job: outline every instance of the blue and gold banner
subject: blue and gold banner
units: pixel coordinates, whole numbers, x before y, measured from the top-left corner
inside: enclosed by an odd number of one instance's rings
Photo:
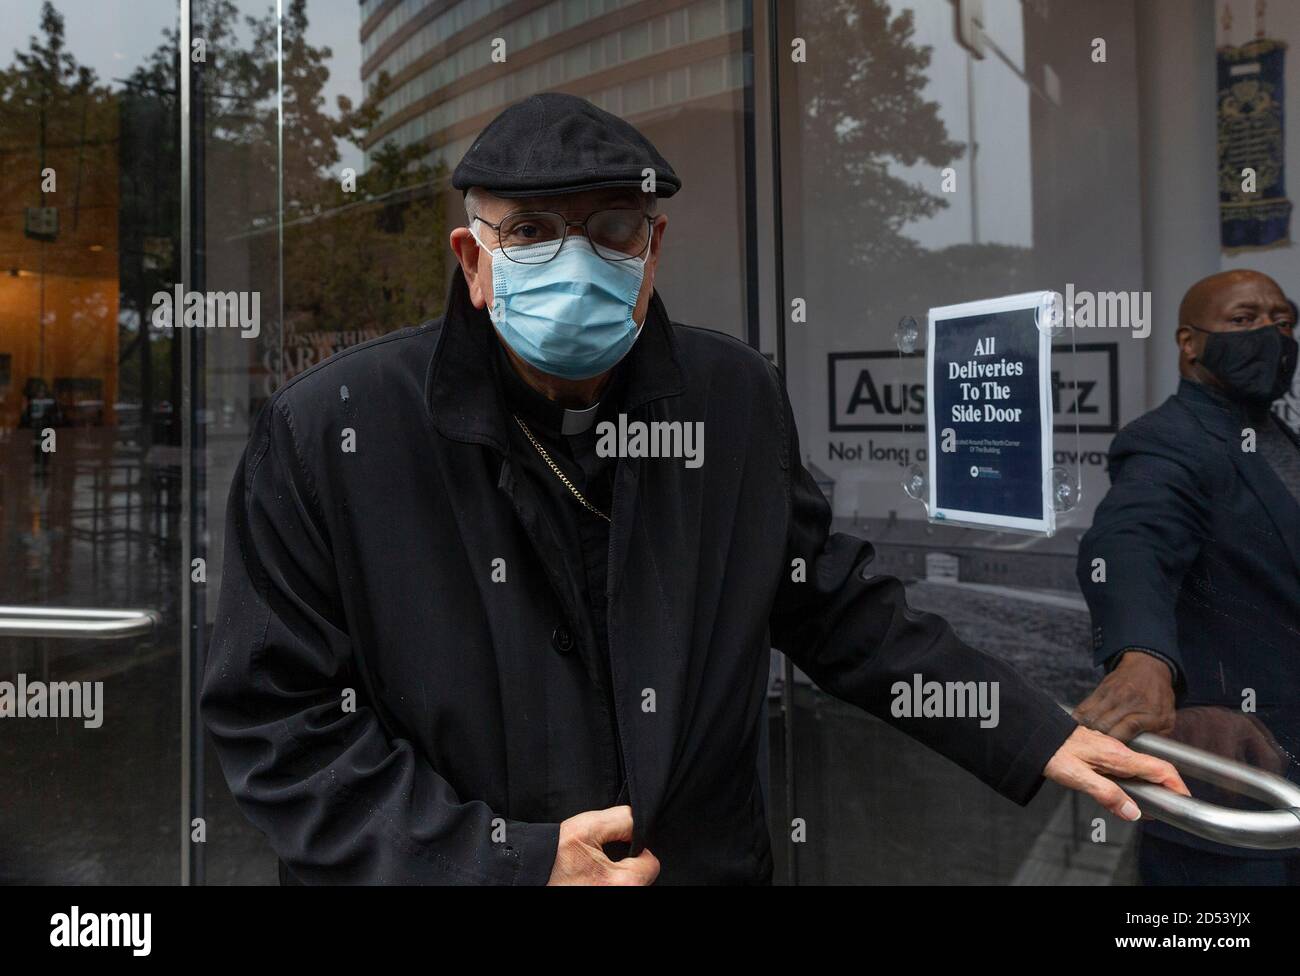
[[[1290,242],[1289,227],[1292,205],[1286,196],[1284,177],[1284,62],[1287,44],[1280,41],[1260,39],[1238,47],[1221,48],[1218,52],[1218,140],[1221,240],[1223,248],[1231,250],[1266,247]],[[1255,172],[1254,191],[1243,187],[1245,169]]]

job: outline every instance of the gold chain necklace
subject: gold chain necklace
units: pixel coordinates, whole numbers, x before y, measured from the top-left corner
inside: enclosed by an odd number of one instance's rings
[[[534,436],[523,420],[517,415],[512,415],[534,448],[550,469],[584,508],[608,522],[612,523],[612,519],[589,502],[554,462],[547,452]]]

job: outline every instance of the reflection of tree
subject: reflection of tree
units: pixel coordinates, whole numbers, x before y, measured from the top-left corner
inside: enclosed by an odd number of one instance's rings
[[[171,333],[150,328],[153,294],[170,289],[180,276],[180,151],[177,35],[173,31],[170,42],[158,48],[130,73],[118,98],[121,137],[119,154],[121,163],[119,214],[120,278],[120,319],[124,324],[120,376],[125,399],[140,401],[147,430],[151,430],[156,400],[180,403],[180,345]],[[174,443],[179,443],[180,432],[177,427],[169,432]]]
[[[894,309],[921,319],[931,307],[1044,288],[1043,282],[1036,277],[1029,250],[1019,246],[987,243],[974,245],[962,244],[932,251],[919,250],[914,258],[886,260],[872,270],[873,296],[878,296],[877,305]],[[891,320],[881,324],[891,330],[894,324]]]
[[[901,232],[906,223],[931,216],[948,204],[943,198],[891,174],[891,164],[946,166],[961,156],[964,146],[949,140],[936,103],[923,98],[931,56],[930,48],[913,44],[913,17],[909,10],[892,17],[886,0],[825,0],[799,7],[799,28],[815,55],[797,69],[804,104],[802,157],[807,199],[818,219],[817,233],[833,242],[841,257],[862,264],[914,254],[920,248]]]
[[[300,329],[375,329],[382,332],[421,321],[441,311],[446,264],[442,199],[439,189],[447,177],[442,163],[433,168],[423,161],[426,150],[418,144],[401,147],[389,141],[372,152],[369,169],[357,176],[355,190],[347,190],[336,174],[327,176],[314,187],[315,195],[286,206],[286,280],[294,282],[295,292],[286,296],[286,308]],[[341,116],[335,131],[358,147],[380,119],[378,103],[390,90],[386,74],[363,104],[354,110],[346,97],[340,97]]]
[[[37,272],[44,322],[37,313],[31,318],[32,335],[39,335],[39,350],[29,362],[20,356],[19,371],[46,379],[97,376],[103,383],[112,367],[114,344],[111,332],[116,310],[109,307],[120,244],[117,225],[119,116],[116,97],[89,66],[80,64],[66,46],[64,19],[48,0],[41,6],[39,32],[29,38],[27,49],[13,51],[13,65],[0,71],[0,193],[10,205],[9,218],[0,229],[0,273]],[[51,207],[58,216],[58,228],[52,236],[31,240],[24,235],[24,207]],[[120,393],[110,381],[108,391]]]
[[[88,97],[105,98],[106,90],[97,86],[96,73],[89,67],[78,64],[74,56],[66,49],[64,19],[47,0],[42,7],[40,28],[43,36],[30,36],[28,51],[14,50],[14,67],[0,72],[0,129],[5,135],[6,148],[10,148],[13,135],[40,125],[46,140],[56,144],[77,139],[80,135],[79,124],[84,112],[71,110]]]
[[[309,44],[306,0],[288,2],[281,25],[283,127],[279,125],[277,27],[274,9],[241,18],[234,0],[198,0],[196,34],[208,43],[202,72],[209,241],[214,250],[231,240],[251,236],[249,264],[265,297],[278,293],[273,270],[283,268],[285,321],[289,330],[316,331],[368,329],[383,331],[422,320],[440,311],[443,301],[442,214],[437,189],[443,174],[421,162],[423,148],[386,145],[373,154],[371,167],[345,190],[340,169],[339,140],[360,146],[379,119],[378,103],[390,89],[385,77],[359,106],[340,95],[334,113],[327,111],[323,91],[329,79],[330,47]],[[279,221],[283,220],[283,251],[277,254]],[[280,177],[283,181],[283,211],[278,212]],[[223,283],[210,279],[210,289]]]
[[[913,13],[906,9],[892,17],[887,0],[823,0],[798,7],[798,27],[815,55],[798,67],[797,78],[804,109],[801,152],[804,199],[814,217],[807,232],[827,242],[834,266],[853,265],[868,273],[859,280],[870,288],[871,307],[921,316],[927,307],[1033,288],[1031,254],[1027,248],[1001,244],[962,244],[935,250],[923,248],[905,233],[909,224],[932,216],[949,204],[942,196],[890,173],[890,167],[924,165],[934,168],[936,187],[940,170],[958,161],[968,147],[949,139],[937,102],[924,99],[932,49],[914,43]],[[893,320],[879,322],[880,329],[892,331]]]

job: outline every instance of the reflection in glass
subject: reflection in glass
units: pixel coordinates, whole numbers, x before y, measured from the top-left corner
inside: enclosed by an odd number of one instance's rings
[[[0,882],[173,882],[178,876],[178,628],[175,612],[179,569],[179,346],[149,327],[153,294],[176,280],[179,251],[175,2],[77,4],[73,26],[55,3],[12,5],[5,11],[15,39],[27,38],[0,69],[0,191],[11,209],[0,234],[0,602],[33,607],[138,608],[160,611],[164,623],[151,639],[107,640],[12,637],[0,639],[0,681],[101,687],[99,725],[68,718],[6,718],[0,744]],[[97,38],[74,49],[70,36]]]

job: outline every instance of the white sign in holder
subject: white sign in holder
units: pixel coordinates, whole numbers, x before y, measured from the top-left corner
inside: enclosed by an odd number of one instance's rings
[[[1054,464],[1052,339],[1063,333],[1063,297],[1054,291],[1038,291],[929,309],[926,362],[927,465],[913,465],[903,486],[909,496],[925,504],[930,522],[1051,536],[1056,530],[1057,515],[1075,508],[1080,500],[1081,470],[1070,472]],[[915,321],[905,317],[895,336],[901,352],[915,349]]]

